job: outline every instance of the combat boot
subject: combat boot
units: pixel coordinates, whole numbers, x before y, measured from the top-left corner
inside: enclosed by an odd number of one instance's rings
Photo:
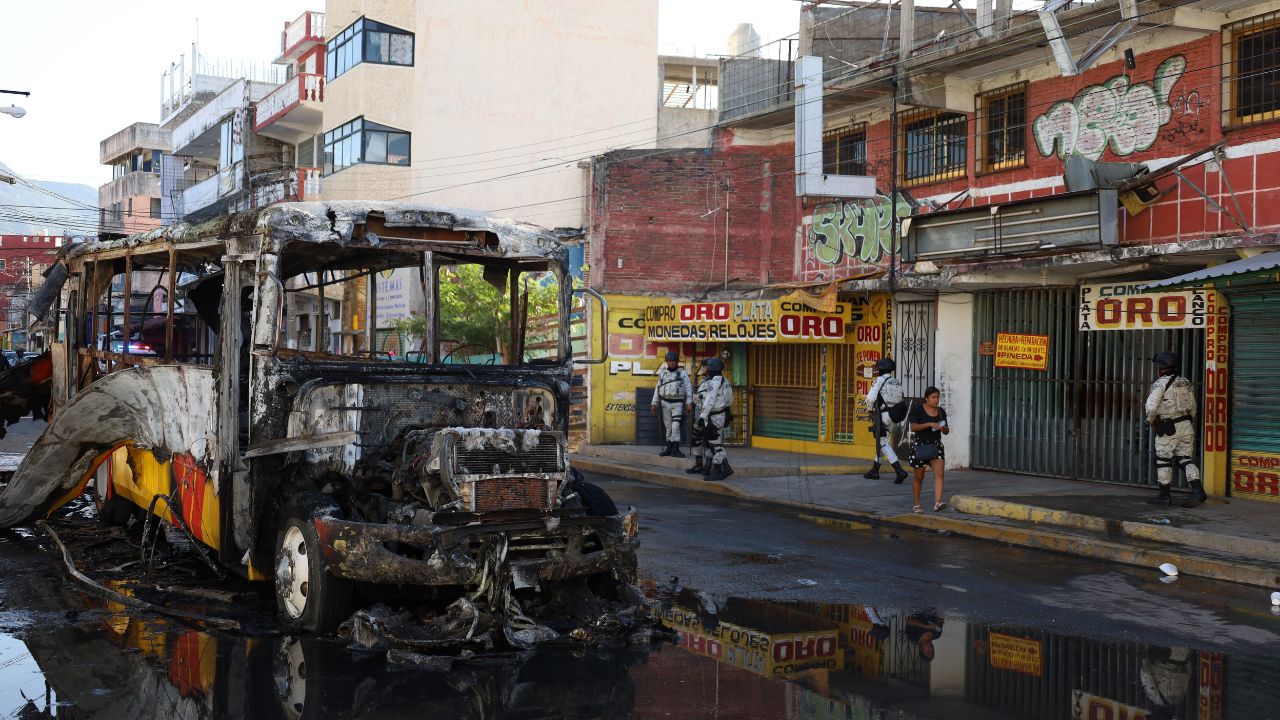
[[[1192,491],[1192,498],[1180,504],[1182,508],[1193,508],[1198,506],[1204,502],[1208,497],[1204,490],[1202,482],[1197,480],[1188,481]]]
[[[731,467],[727,460],[722,463],[723,470],[722,471],[722,479],[726,479],[734,473],[734,471]]]
[[[873,464],[868,472],[864,473],[863,476],[865,479],[874,480],[879,479],[880,462],[873,462]]]
[[[1171,489],[1170,485],[1165,485],[1160,485],[1159,495],[1155,498],[1150,499],[1146,501],[1148,504],[1159,505],[1172,506],[1172,502]]]
[[[702,474],[704,470],[703,460],[702,456],[695,456],[695,464],[690,468],[685,471],[688,474]]]
[[[704,481],[715,482],[723,480],[726,476],[723,469],[724,463],[712,465],[710,473],[704,477]]]
[[[663,445],[663,449],[659,454],[659,456],[664,457],[669,456],[671,452],[671,444],[672,443],[668,442]]]
[[[894,462],[892,466],[895,472],[894,484],[901,484],[910,475],[902,467],[900,462]]]
[[[670,442],[668,450],[668,456],[675,458],[686,458],[686,456],[680,451],[678,442]]]

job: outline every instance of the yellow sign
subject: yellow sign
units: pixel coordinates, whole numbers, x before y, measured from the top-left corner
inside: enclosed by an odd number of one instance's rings
[[[644,318],[646,338],[652,342],[750,342],[773,343],[844,343],[852,320],[852,304],[838,302],[834,313],[824,313],[815,311],[803,303],[793,300],[745,300],[724,302],[652,304],[646,308]]]
[[[1280,454],[1257,451],[1232,449],[1230,470],[1232,495],[1272,501],[1280,501]]]
[[[989,632],[988,637],[989,664],[994,668],[1012,671],[1039,677],[1042,673],[1041,641],[1017,637],[994,632]]]
[[[839,670],[843,668],[843,654],[839,649],[839,632],[835,630],[771,634],[718,620],[714,627],[706,627],[696,612],[673,604],[669,609],[661,611],[660,621],[677,632],[680,646],[688,652],[706,657],[768,677],[788,679],[813,670]]]
[[[1116,701],[1079,690],[1073,690],[1072,699],[1072,720],[1146,720],[1150,716],[1146,710],[1120,703]]]
[[[1047,370],[1048,362],[1050,337],[1046,335],[1003,333],[997,333],[994,361],[994,367],[1001,368],[1040,370]]]

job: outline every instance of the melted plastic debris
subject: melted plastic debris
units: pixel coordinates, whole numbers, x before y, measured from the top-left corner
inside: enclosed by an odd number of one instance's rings
[[[540,442],[541,430],[533,429],[519,430],[521,441],[521,448],[525,451],[531,451],[538,447]]]

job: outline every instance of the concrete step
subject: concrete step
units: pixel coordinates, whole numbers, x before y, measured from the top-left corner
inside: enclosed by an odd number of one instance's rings
[[[789,477],[819,475],[860,474],[868,468],[865,460],[854,463],[844,462],[839,458],[824,458],[817,456],[798,458],[804,461],[791,464],[771,457],[767,462],[758,462],[755,457],[741,457],[750,450],[729,449],[729,460],[737,477]],[[680,448],[687,458],[675,458],[659,456],[660,447],[653,446],[612,445],[585,445],[578,450],[578,456],[586,456],[638,465],[682,471],[693,466],[693,460],[687,446]]]

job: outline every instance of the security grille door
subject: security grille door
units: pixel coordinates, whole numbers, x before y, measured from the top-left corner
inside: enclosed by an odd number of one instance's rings
[[[894,355],[897,369],[896,374],[907,397],[922,398],[925,389],[934,384],[934,340],[936,333],[936,305],[934,301],[913,301],[898,303],[895,317],[895,328],[897,332]]]
[[[975,358],[973,466],[979,468],[1085,480],[1141,485],[1156,484],[1151,430],[1145,421],[1144,404],[1155,370],[1150,358],[1161,350],[1177,351],[1198,398],[1202,393],[1204,331],[1198,330],[1076,331],[1078,288],[1045,288],[979,294],[976,299],[975,344],[995,340],[999,331],[1050,336],[1048,370],[994,368],[994,357],[978,352]]]
[[[1150,359],[1158,352],[1168,350],[1178,353],[1183,362],[1183,372],[1192,381],[1199,406],[1203,376],[1203,330],[1153,330],[1082,332],[1077,336],[1077,364],[1079,381],[1075,390],[1076,452],[1075,475],[1076,479],[1156,486],[1153,435],[1145,420],[1145,401],[1155,377],[1155,367]],[[1185,479],[1179,472],[1175,485],[1185,488]],[[1195,460],[1200,463],[1200,454],[1197,450]]]
[[[758,345],[751,348],[750,372],[753,401],[752,435],[767,437],[815,441],[819,439],[819,392],[821,348],[815,345]]]
[[[974,368],[972,463],[979,468],[1064,477],[1072,476],[1071,414],[1070,410],[1071,366],[1074,344],[1074,288],[1049,288],[980,293],[975,298],[975,345],[985,341],[995,343],[997,332],[1049,335],[1049,357],[1047,370],[994,368],[994,356],[976,353]]]

